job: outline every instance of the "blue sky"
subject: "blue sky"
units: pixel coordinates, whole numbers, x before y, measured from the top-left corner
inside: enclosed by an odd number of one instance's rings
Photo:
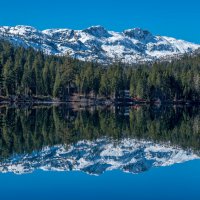
[[[121,31],[125,29],[136,27],[140,27],[148,30],[155,34],[171,36],[187,40],[193,42],[200,43],[200,0],[159,0],[91,0],[55,0],[57,1],[49,0],[7,0],[5,1],[1,1],[0,25],[30,25],[39,29],[54,28],[62,28],[83,29],[93,25],[101,25],[110,30]]]

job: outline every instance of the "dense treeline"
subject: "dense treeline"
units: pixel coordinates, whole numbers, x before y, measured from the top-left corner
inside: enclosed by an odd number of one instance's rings
[[[1,95],[5,96],[14,95],[33,95],[37,96],[39,95],[55,97],[66,99],[74,92],[86,95],[91,94],[96,95],[110,96],[112,95],[117,96],[118,92],[129,85],[123,83],[126,81],[125,72],[122,67],[118,65],[114,65],[108,68],[94,63],[83,62],[67,57],[63,57],[49,56],[45,55],[41,52],[37,52],[32,49],[25,49],[21,47],[15,48],[10,44],[6,42],[0,42],[0,85]]]
[[[67,57],[48,56],[43,54],[42,52],[37,52],[32,49],[25,49],[21,47],[15,48],[9,43],[4,41],[0,41],[0,96],[7,96],[14,95],[45,96],[56,97],[65,100],[74,93],[86,95],[100,96],[116,98],[124,95],[123,90],[130,90],[131,96],[147,100],[152,100],[159,99],[163,101],[182,100],[188,100],[195,101],[199,100],[200,94],[200,56],[191,57],[187,56],[179,60],[163,63],[155,63],[150,65],[126,66],[121,63],[112,64],[111,66],[105,66],[95,63],[83,62]]]
[[[116,141],[125,138],[135,138],[139,139],[152,140],[160,143],[165,142],[173,145],[200,151],[200,111],[198,107],[163,107],[159,108],[153,107],[142,107],[135,109],[130,109],[130,116],[125,116],[122,109],[113,111],[112,109],[106,109],[82,110],[74,111],[65,106],[56,107],[52,106],[50,107],[40,107],[20,109],[18,108],[0,108],[0,120],[1,124],[0,129],[0,160],[15,153],[29,153],[35,150],[39,150],[44,147],[59,144],[71,144],[81,140],[92,140],[104,137],[114,138]]]

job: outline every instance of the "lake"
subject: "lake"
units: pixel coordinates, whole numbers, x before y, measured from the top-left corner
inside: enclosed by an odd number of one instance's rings
[[[0,107],[0,192],[2,200],[21,199],[19,200],[32,199],[42,200],[61,199],[131,199],[141,200],[151,199],[155,200],[166,199],[200,199],[200,193],[198,184],[200,179],[200,108],[189,106],[143,106],[137,105],[130,107],[90,107],[84,108],[65,104],[61,105],[44,105],[13,105]]]

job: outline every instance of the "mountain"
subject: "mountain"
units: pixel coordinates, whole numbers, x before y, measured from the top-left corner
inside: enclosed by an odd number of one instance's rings
[[[200,45],[169,37],[161,36],[155,36],[148,31],[137,28],[125,30],[122,32],[107,31],[103,26],[93,26],[83,30],[59,29],[50,29],[41,31],[29,26],[14,26],[16,27],[0,26],[0,38],[7,40],[16,45],[26,47],[33,47],[34,49],[42,51],[47,54],[60,55],[68,55],[84,61],[95,61],[106,64],[116,61],[119,61],[131,64],[134,63],[152,61],[161,60],[179,56],[184,54],[193,52],[200,47]]]
[[[148,170],[153,167],[168,166],[176,163],[180,163],[195,159],[199,159],[199,156],[191,151],[187,150],[183,150],[177,147],[171,146],[168,144],[160,144],[149,141],[130,139],[123,139],[119,141],[104,138],[93,141],[80,141],[70,146],[60,145],[44,148],[40,151],[32,152],[31,154],[15,155],[5,160],[0,162],[0,172],[3,173],[12,172],[17,174],[30,173],[38,169],[48,171],[82,171],[89,174],[95,175],[99,175],[108,170],[121,170],[125,172],[136,173],[140,173]]]

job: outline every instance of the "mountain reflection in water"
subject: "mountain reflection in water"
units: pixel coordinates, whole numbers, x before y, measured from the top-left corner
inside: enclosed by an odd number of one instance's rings
[[[60,106],[40,106],[28,108],[15,108],[4,107],[0,108],[1,117],[0,142],[1,146],[0,153],[1,160],[0,165],[0,173],[13,172],[19,174],[32,172],[38,169],[54,171],[66,171],[79,170],[90,174],[99,175],[108,170],[113,170],[118,169],[126,172],[135,173],[140,173],[148,170],[153,167],[166,166],[199,158],[200,132],[199,128],[200,122],[200,113],[198,108],[190,107],[150,107],[146,106],[127,108],[103,108],[73,109],[65,105]]]

